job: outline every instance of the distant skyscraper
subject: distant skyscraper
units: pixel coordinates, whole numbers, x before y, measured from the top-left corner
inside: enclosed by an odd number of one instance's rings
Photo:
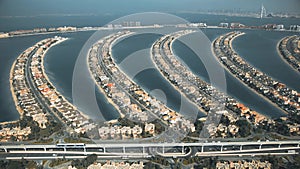
[[[265,7],[264,8],[263,3],[261,7],[260,18],[264,18],[268,15],[267,14]]]

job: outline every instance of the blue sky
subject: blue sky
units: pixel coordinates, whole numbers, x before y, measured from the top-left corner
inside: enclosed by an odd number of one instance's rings
[[[167,12],[190,11],[215,10],[233,10],[231,9],[246,11],[257,11],[260,9],[260,5],[263,3],[267,10],[271,12],[281,12],[300,13],[300,0],[104,0],[33,0],[0,0],[0,16],[29,16],[34,15],[57,14],[89,14],[118,13],[129,13],[154,11]]]

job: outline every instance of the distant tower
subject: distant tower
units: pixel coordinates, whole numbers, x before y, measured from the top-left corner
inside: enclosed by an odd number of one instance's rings
[[[261,19],[266,17],[267,15],[267,13],[265,7],[264,8],[263,3],[261,7],[260,17]]]

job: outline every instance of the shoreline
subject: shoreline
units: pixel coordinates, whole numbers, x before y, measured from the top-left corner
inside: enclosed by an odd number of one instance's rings
[[[197,31],[192,31],[194,32],[190,32],[190,33],[179,36],[175,36],[175,37],[170,43],[170,51],[173,56],[176,57],[173,50],[173,44],[175,41],[176,40],[184,36],[186,36],[192,33],[194,33]],[[216,89],[216,90],[226,97],[228,98],[232,98],[232,99],[236,100],[237,103],[241,103],[241,102],[233,97],[228,95],[229,94],[224,93],[217,88]],[[197,77],[200,79],[202,79],[199,76],[192,72],[188,66],[186,64],[187,69]],[[259,113],[256,111],[258,114],[266,118],[267,118],[267,116],[263,114]],[[177,59],[179,62],[183,62],[178,56]],[[201,81],[205,82],[208,85],[214,87],[209,83],[208,83],[203,80]],[[185,93],[180,90],[179,92],[185,95]],[[175,85],[171,84],[174,86],[179,90],[179,88]],[[194,103],[195,105],[201,109],[201,107]],[[167,79],[169,82],[169,79],[164,76],[166,80]],[[213,100],[213,97],[208,95],[208,97],[212,98]],[[225,110],[229,108],[226,108],[226,106],[224,106]],[[254,110],[252,109],[251,109],[247,106],[250,110]],[[153,55],[151,52],[152,57],[151,57],[152,59]],[[153,46],[153,44],[151,48],[152,50]],[[156,64],[155,64],[158,69],[161,70],[158,68]],[[229,111],[233,111],[231,110],[229,109]],[[161,73],[162,75],[162,73],[160,70]],[[208,112],[207,113],[208,115]]]
[[[282,60],[288,65],[290,66],[288,67],[290,67],[296,72],[299,74],[300,74],[300,71],[296,71],[298,70],[294,68],[295,67],[291,65],[288,61],[288,59],[287,61],[281,53],[279,49],[280,44],[282,41],[283,40],[286,38],[290,37],[292,36],[287,36],[283,38],[278,41],[276,45],[276,49],[277,53],[281,59]]]
[[[250,87],[241,80],[227,68],[228,67],[224,65],[224,64],[220,62],[218,57],[215,54],[213,46],[216,39],[218,39],[220,36],[216,38],[211,45],[211,49],[213,53],[213,54],[222,67],[229,73],[238,80],[246,87],[251,90],[258,95],[263,99],[275,107],[283,113],[283,114],[288,115],[289,113],[283,110],[275,103],[270,100],[260,93],[254,89]],[[229,41],[231,42],[229,43],[232,50],[233,50],[232,45],[232,41],[236,38],[245,34],[247,34],[243,32],[243,33],[240,34],[232,38],[233,39]],[[268,115],[264,115],[266,116],[272,118]]]
[[[58,41],[53,44],[48,48],[45,51],[41,57],[42,57],[41,62],[41,66],[42,72],[44,76],[44,77],[47,81],[53,88],[57,94],[57,95],[61,96],[63,100],[64,100],[72,107],[76,110],[78,110],[78,108],[72,104],[59,92],[58,91],[51,81],[50,80],[45,72],[44,61],[44,59],[49,49],[50,49],[54,46],[59,44],[67,40],[69,40],[69,38],[65,38],[62,40]],[[82,112],[81,111],[77,111],[83,116],[88,119],[90,119],[89,117]]]
[[[118,113],[124,117],[126,117],[126,115],[120,112],[119,107],[116,103],[114,103],[112,99],[106,96],[106,94],[103,89],[102,89],[100,85],[99,86],[95,80],[94,75],[90,70],[90,68],[89,68],[89,72],[90,72],[93,79],[95,83],[96,86],[97,84],[97,88],[100,88],[100,92],[101,90],[103,94],[104,94],[106,98],[118,111]],[[135,32],[132,32],[122,35],[116,39],[111,42],[108,49],[110,49],[107,51],[111,52],[112,48],[113,45],[121,39],[125,37],[130,35],[135,34]],[[127,90],[126,90],[121,87],[120,87],[123,92],[127,94],[129,98],[133,99],[136,103],[136,104],[140,104],[139,105],[150,113],[151,111],[146,108],[143,106],[141,106],[141,104],[129,94]],[[119,70],[120,72],[124,74],[125,77],[133,83],[129,77],[120,69]],[[115,81],[115,79],[112,74],[108,75],[105,76],[109,76],[112,81]],[[113,123],[118,119],[112,119],[114,120],[107,121],[107,123],[111,122]],[[99,63],[100,62],[102,62],[102,59],[101,61],[99,60],[99,56],[96,56],[96,57]],[[101,39],[105,39],[106,38],[104,37],[97,41],[93,46],[98,42],[102,40]],[[87,64],[89,64],[89,58],[88,56],[87,59]],[[92,48],[90,48],[88,55],[89,56]],[[105,37],[107,37],[109,37],[115,34],[112,34]],[[97,51],[96,55],[97,54],[102,51]],[[113,57],[111,57],[112,61],[114,61]],[[99,44],[98,46],[96,45],[99,49]],[[101,69],[105,69],[107,68],[103,68]],[[87,66],[90,67],[89,65]],[[115,83],[117,84],[116,81]]]
[[[173,50],[173,42],[176,42],[174,41],[184,36],[187,36],[188,34],[183,35],[175,38],[173,38],[175,39],[171,41],[170,45],[170,49],[173,55],[175,56],[175,54]],[[207,112],[202,108],[195,103],[193,102],[189,99],[188,98],[189,102],[190,102],[200,109],[202,111],[207,115],[208,115],[208,112]],[[174,85],[178,91],[184,95],[186,95],[180,91],[178,87]],[[198,32],[193,30],[194,31],[189,33],[189,34],[193,33]],[[151,48],[153,47],[152,45]],[[151,54],[152,56],[152,53]]]
[[[120,107],[115,103],[114,103],[112,99],[106,96],[105,91],[98,85],[97,84],[96,79],[95,81],[94,76],[88,67],[89,72],[91,75],[94,82],[97,87],[102,93],[103,95],[104,93],[105,97],[109,103],[115,107],[120,115],[121,119],[122,118],[126,117],[126,115],[122,113],[121,114]],[[121,39],[127,36],[129,36],[135,33],[133,32],[129,32],[131,33],[123,35],[120,37],[119,36],[117,42],[119,39],[119,37]],[[109,47],[109,51],[111,52],[112,51],[112,47],[115,41],[113,41]],[[105,121],[108,123],[117,121],[119,119],[111,119],[113,120]],[[87,62],[89,68],[89,57],[87,57]],[[102,39],[103,38],[99,39],[96,43],[100,40]],[[90,52],[91,48],[90,48],[89,52]],[[128,96],[130,97],[129,93]],[[100,52],[99,50],[98,52]],[[87,54],[89,55],[89,53]],[[112,58],[113,60],[113,57]]]
[[[9,77],[10,85],[10,90],[14,101],[15,107],[18,112],[20,115],[19,120],[1,122],[0,124],[10,124],[18,122],[23,118],[24,114],[24,112],[18,104],[18,100],[16,96],[17,93],[14,90],[13,85],[12,87],[14,68],[16,64],[18,57],[22,55],[24,53],[22,52],[13,63],[13,64],[10,70],[10,79]],[[78,110],[77,107],[76,107],[66,100],[64,96],[60,93],[57,90],[53,84],[49,79],[46,73],[45,72],[44,62],[44,58],[50,48],[63,42],[69,39],[70,38],[64,38],[60,40],[51,45],[51,46],[44,51],[43,55],[41,55],[41,60],[40,62],[42,73],[47,81],[53,88],[53,89],[57,95],[62,97],[62,99],[66,101],[68,104],[74,108],[74,110]],[[82,116],[88,119],[89,119],[88,116],[87,116],[80,111],[79,111]],[[29,78],[33,78],[31,77],[26,77]],[[35,90],[33,89],[29,88],[32,90]],[[29,64],[28,66],[30,66]],[[25,74],[24,76],[26,76]]]
[[[183,96],[187,99],[187,101],[193,105],[198,108],[199,111],[203,113],[207,116],[208,114],[209,113],[204,110],[204,109],[200,107],[189,99],[184,93],[182,93],[180,89],[176,86],[171,83],[171,86]],[[157,69],[158,71],[165,80],[169,81],[163,74],[161,71],[161,70],[157,65],[153,58],[154,57],[152,51],[153,47],[155,43],[154,42],[151,46],[150,51],[150,56],[151,60]]]
[[[12,95],[16,110],[18,111],[20,116],[18,120],[15,120],[15,122],[16,122],[23,118],[24,112],[18,104],[18,102],[15,91],[14,92],[13,84],[12,86],[13,80],[12,81],[13,77],[14,69],[16,63],[16,59],[13,63],[13,65],[11,67],[10,72],[10,76],[9,80],[10,84],[10,90]],[[17,57],[18,58],[20,55]]]
[[[163,106],[167,109],[173,111],[177,113],[177,115],[182,117],[183,115],[172,109],[165,104],[163,103],[159,100],[154,97],[147,92],[132,79],[124,72],[114,60],[113,56],[111,56],[112,60],[116,65],[121,73],[129,80],[134,84],[140,87],[142,91],[148,94],[148,96],[152,97],[153,98],[159,102],[162,103]],[[125,36],[127,35],[124,35],[111,43],[109,47],[109,51],[112,51],[112,46],[123,38],[123,36],[126,37]],[[141,106],[147,110],[153,114],[151,115],[153,115],[157,116],[158,119],[162,120],[162,119],[158,117],[158,116],[147,108],[143,106]],[[134,32],[130,32],[127,36],[134,34],[136,33]],[[132,97],[127,91],[125,92],[128,93],[129,97]],[[136,100],[136,102],[140,104],[139,101]]]
[[[148,93],[132,79],[123,71],[115,61],[114,57],[111,54],[111,58],[113,62],[116,66],[120,72],[121,73],[132,83],[140,87],[140,88],[143,92],[148,94],[148,96],[153,98],[157,101],[161,103],[161,101],[157,99]],[[163,123],[165,123],[158,115],[153,112],[148,108],[147,108],[143,105],[131,95],[130,95],[128,91],[122,88],[125,92],[131,98],[138,104],[143,108],[153,115]],[[137,33],[135,32],[131,32],[128,34],[122,35],[122,36],[113,41],[112,42],[109,46],[109,50],[112,54],[112,48],[117,42],[122,41],[120,40],[126,37]],[[172,109],[170,109],[167,105],[163,104],[163,105],[166,109],[171,110],[175,112],[181,116],[183,116]],[[167,126],[169,125],[167,124],[166,124]]]
[[[128,27],[113,28],[105,27],[94,27],[86,29],[85,28],[85,27],[78,28],[78,30],[58,31],[48,31],[44,32],[28,33],[21,34],[15,35],[9,35],[4,37],[0,37],[0,39],[4,39],[11,38],[29,36],[43,35],[56,34],[62,34],[69,33],[84,32],[93,31],[118,30],[137,29],[153,29],[162,28],[166,25],[148,25],[148,26]],[[236,28],[224,27],[220,27],[217,25],[208,25],[207,27],[199,28],[200,29],[215,29],[240,30],[260,30],[265,31],[284,32],[292,32],[299,33],[299,31],[284,29],[285,30],[267,29],[255,28],[251,28],[251,26],[245,27]],[[196,27],[187,26],[186,29],[192,29]],[[172,25],[170,26],[176,27],[176,25]],[[20,30],[15,30],[18,31]]]
[[[93,74],[90,69],[89,62],[89,57],[91,49],[92,48],[90,48],[87,55],[86,60],[87,61],[86,64],[87,62],[88,71],[94,83],[103,95],[105,95],[105,97],[109,104],[110,104],[116,109],[122,119],[123,118],[126,116],[122,113],[121,112],[119,106],[118,106],[113,102],[111,98],[106,97],[105,91],[99,86],[98,86]],[[108,123],[112,121],[113,123],[115,120],[119,120],[117,119],[111,119],[113,120],[105,121]]]
[[[216,87],[215,87],[217,90],[222,93],[225,97],[234,99],[237,103],[241,103],[245,105],[246,104],[242,102],[234,97],[229,95],[229,94],[226,93],[228,92],[223,92],[219,89]],[[171,45],[170,49],[173,55],[175,56],[174,52],[172,46],[173,48],[173,44],[175,41],[176,40],[182,37],[181,35],[180,37],[176,37],[172,42],[171,40],[170,47]],[[254,110],[256,109],[253,109],[248,106],[247,106],[250,110],[254,111],[260,115],[266,117],[270,118],[270,117],[264,114],[260,113],[257,111]],[[204,82],[213,87],[210,83],[208,83],[203,80]],[[199,76],[194,73],[196,77],[199,77],[197,78],[201,79]],[[227,106],[225,106],[223,107],[226,109],[229,109],[225,107]],[[213,50],[212,53],[214,54]],[[213,45],[213,43],[210,44]],[[191,32],[194,33],[196,32]],[[191,69],[190,71],[192,72]]]
[[[106,64],[113,64],[115,69],[116,69],[117,74],[111,74],[106,72],[106,73],[116,85],[120,87],[120,91],[121,90],[127,94],[132,100],[133,98],[133,104],[137,104],[141,108],[147,111],[147,113],[151,113],[148,115],[151,115],[157,119],[162,123],[160,124],[166,125],[166,127],[171,127],[171,126],[176,128],[179,127],[177,121],[181,119],[182,121],[182,126],[187,130],[188,130],[192,129],[194,125],[188,120],[187,120],[179,113],[171,109],[164,104],[148,93],[131,79],[119,68],[118,64],[115,63],[113,57],[110,53],[112,49],[112,46],[125,36],[128,36],[128,32],[127,34],[119,36],[119,37],[113,39],[109,39],[105,42],[109,44],[103,44],[108,46],[108,50],[106,51],[109,52],[102,57],[106,60],[103,60],[110,62]],[[118,77],[122,78],[124,80],[128,80],[132,85],[129,86],[132,88],[137,88],[132,90],[140,91],[143,93],[137,95],[141,96],[145,94],[150,97],[154,104],[150,103],[150,108],[146,108],[141,101],[137,100],[132,94],[129,94],[130,90],[129,91],[119,85],[115,78],[119,78]],[[165,119],[161,117],[162,115],[158,112],[163,110],[167,110],[166,114],[170,114],[174,113],[174,115],[170,115],[170,117],[168,118],[174,118],[174,122],[170,122],[169,120],[170,119]],[[134,33],[135,32],[130,32],[129,35]],[[157,111],[152,111],[156,109],[159,111]]]
[[[23,118],[24,114],[24,112],[18,104],[18,100],[16,96],[16,92],[15,92],[12,84],[13,82],[13,75],[15,66],[18,58],[22,55],[24,51],[22,53],[18,55],[16,59],[14,61],[10,69],[9,81],[10,87],[10,91],[14,102],[15,108],[18,112],[20,116],[19,117],[17,120],[9,121],[5,121],[0,123],[1,124],[10,124],[18,122]]]
[[[17,96],[13,95],[13,99],[15,104],[15,107],[17,107],[17,110],[19,106],[16,103],[17,98],[15,97]],[[69,32],[50,32],[53,33],[63,33],[61,34],[65,33],[76,32],[80,32],[78,31],[71,31]],[[3,123],[13,123],[19,120],[13,120],[15,121],[11,121],[1,122],[0,124]],[[264,98],[265,97],[261,94],[257,92],[253,89],[257,94],[263,96],[264,99],[269,101],[269,100]],[[21,113],[18,111],[20,115],[19,119],[21,119],[23,115],[23,113]],[[11,76],[12,73],[10,73],[10,84],[12,83]],[[47,76],[47,79],[50,83],[53,87],[54,86],[50,81]],[[12,94],[13,90],[10,86],[10,90]],[[53,88],[57,91],[57,93],[61,95],[56,89],[57,88]],[[42,64],[43,68],[43,73],[44,71],[44,64]],[[45,53],[45,55],[48,50],[49,49],[47,49]],[[271,103],[277,105],[273,102],[269,102]],[[88,31],[94,31],[92,30],[85,30]],[[15,64],[15,60],[13,64],[14,66]],[[247,86],[249,89],[248,85],[244,85]],[[234,77],[236,77],[235,74]],[[12,71],[14,70],[9,70]],[[34,33],[33,35],[35,35]],[[54,45],[56,45],[55,43]],[[283,60],[285,60],[284,58]],[[230,72],[229,70],[228,72]],[[44,74],[46,74],[45,72]],[[284,110],[283,112],[285,112]],[[278,51],[278,48],[277,49]],[[280,109],[281,111],[281,108]]]

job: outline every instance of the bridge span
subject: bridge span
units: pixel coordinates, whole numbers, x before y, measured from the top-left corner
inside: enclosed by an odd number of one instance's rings
[[[300,148],[300,141],[296,140],[297,141],[274,141],[242,142],[208,142],[186,143],[111,143],[95,144],[73,143],[45,144],[38,144],[0,145],[0,159],[49,159],[64,158],[68,159],[84,158],[92,154],[96,154],[98,158],[107,159],[146,159],[155,156],[159,156],[165,158],[174,158],[198,156],[252,156],[275,155],[290,155],[299,154]]]

